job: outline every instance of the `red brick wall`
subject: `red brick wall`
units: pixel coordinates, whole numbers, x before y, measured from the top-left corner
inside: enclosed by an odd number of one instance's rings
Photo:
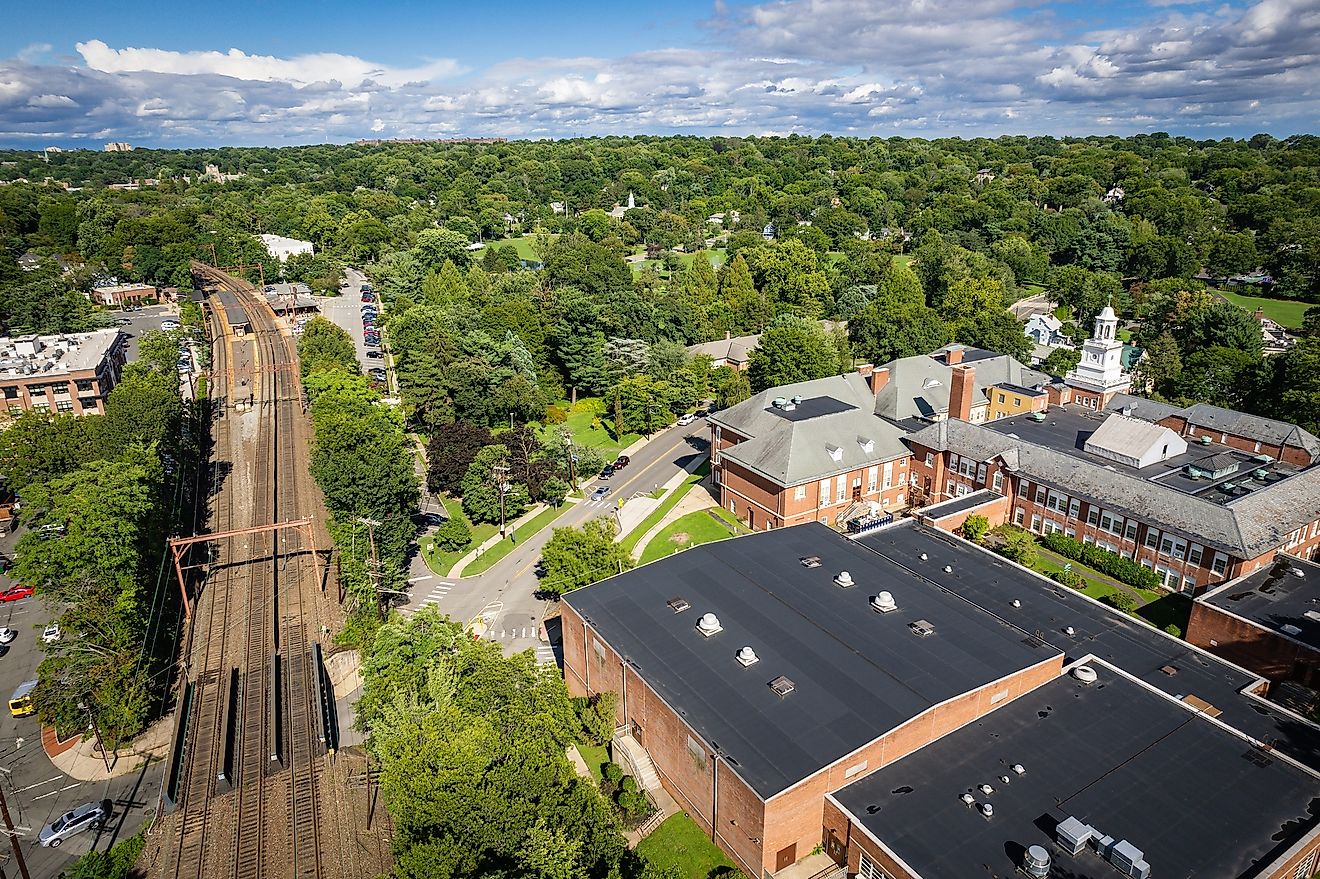
[[[800,858],[822,841],[822,805],[826,795],[902,757],[1059,676],[1062,672],[1062,656],[1057,656],[1005,679],[992,683],[934,707],[855,752],[770,799],[766,804],[764,847],[765,855],[764,870],[775,870],[775,853],[795,843]]]
[[[1296,851],[1286,856],[1282,861],[1268,867],[1261,875],[1261,879],[1294,879],[1298,866],[1309,858],[1312,864],[1311,869],[1304,874],[1308,876],[1320,871],[1320,828],[1312,831],[1302,842],[1295,846]]]
[[[922,522],[948,532],[956,532],[968,518],[974,515],[984,516],[989,520],[989,524],[992,529],[1009,521],[1010,502],[1008,497],[1002,497],[992,502],[987,503],[973,509],[962,511],[938,518],[932,518],[925,516],[920,517]]]
[[[1171,415],[1158,422],[1191,440],[1207,434],[1214,441],[1238,450],[1254,454],[1267,454],[1274,458],[1299,467],[1309,466],[1312,462],[1310,454],[1303,449],[1257,441],[1251,438],[1227,433],[1221,430],[1192,423],[1181,415]]]
[[[1233,616],[1202,602],[1194,602],[1186,635],[1189,642],[1250,670],[1275,683],[1292,679],[1309,687],[1320,687],[1320,653],[1270,631]]]
[[[826,852],[837,864],[844,865],[848,874],[856,874],[860,868],[860,853],[865,851],[870,860],[895,879],[919,879],[919,877],[905,869],[886,853],[860,828],[854,825],[846,814],[834,802],[826,800],[824,804],[823,829],[823,844]]]

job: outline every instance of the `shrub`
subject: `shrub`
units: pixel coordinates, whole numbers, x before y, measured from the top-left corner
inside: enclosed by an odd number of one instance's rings
[[[619,784],[621,791],[628,793],[637,793],[638,790],[636,782],[634,777],[630,775],[624,775]]]
[[[1076,590],[1080,590],[1084,584],[1084,580],[1082,576],[1074,571],[1069,570],[1057,572],[1051,575],[1054,580],[1065,586]]]
[[[1029,532],[1021,531],[1014,531],[1008,533],[1000,550],[1001,554],[1013,561],[1025,567],[1033,567],[1037,558],[1035,541]]]
[[[650,809],[650,805],[644,794],[634,791],[621,791],[616,798],[616,802],[620,810],[629,817],[635,817],[647,813]]]
[[[581,727],[583,737],[586,742],[599,746],[609,742],[613,735],[615,723],[615,713],[618,700],[617,694],[612,690],[589,697],[573,698],[573,705]]]
[[[1162,584],[1159,576],[1152,571],[1131,560],[1093,545],[1083,543],[1056,531],[1041,538],[1041,543],[1048,549],[1074,561],[1078,561],[1119,581],[1138,588],[1154,590]]]
[[[470,545],[472,539],[470,528],[466,522],[456,518],[451,518],[438,528],[434,535],[437,546],[443,551],[450,552],[463,549]]]
[[[609,762],[602,766],[602,773],[603,779],[613,785],[618,785],[623,777],[623,771],[617,763]]]
[[[555,425],[564,423],[568,417],[566,411],[562,408],[556,405],[550,405],[546,407],[544,415],[544,423],[547,425]]]
[[[1175,637],[1182,638],[1183,633],[1180,627],[1173,623],[1171,623],[1164,627],[1165,632]]]
[[[960,527],[960,531],[963,537],[978,544],[989,530],[989,521],[987,517],[980,515],[970,515]]]
[[[1136,609],[1138,602],[1135,597],[1125,592],[1117,592],[1107,596],[1103,600],[1112,606],[1126,613],[1130,613]]]

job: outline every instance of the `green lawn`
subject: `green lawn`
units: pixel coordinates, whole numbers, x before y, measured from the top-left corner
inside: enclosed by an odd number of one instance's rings
[[[586,764],[595,782],[599,785],[602,780],[601,767],[609,761],[608,749],[604,746],[597,746],[580,743],[574,745]]]
[[[691,474],[640,523],[621,542],[621,547],[630,554],[642,536],[653,527],[699,482],[709,473],[709,460],[702,463],[695,472]]]
[[[1302,325],[1305,311],[1315,304],[1291,300],[1282,300],[1250,296],[1224,289],[1216,289],[1216,293],[1233,304],[1252,312],[1259,308],[1263,309],[1265,315],[1286,327],[1298,327]]]
[[[700,510],[685,515],[666,526],[647,544],[640,561],[645,564],[667,556],[683,549],[733,536],[735,530],[722,520],[711,515],[712,511]]]
[[[613,426],[613,420],[608,411],[608,405],[599,398],[582,397],[569,411],[568,417],[564,424],[572,433],[574,443],[578,445],[594,447],[606,452],[618,452],[640,439],[640,434],[627,433],[617,440],[613,436],[608,428]],[[546,438],[554,426],[542,426],[542,438]],[[567,407],[567,402],[561,401],[560,406]],[[597,414],[603,409],[605,414]]]
[[[442,498],[448,517],[467,522],[472,534],[472,542],[466,549],[450,552],[434,551],[428,552],[427,548],[432,541],[427,534],[421,538],[421,550],[423,557],[429,568],[439,576],[448,576],[449,572],[457,562],[473,548],[498,532],[498,526],[491,524],[473,524],[467,518],[458,499],[447,497]]]
[[[481,554],[463,569],[462,575],[467,576],[482,573],[506,556],[517,546],[514,542],[506,538]],[[548,508],[517,529],[518,540],[525,540],[548,525],[568,508],[569,504],[562,504],[558,507]]]
[[[1171,624],[1177,627],[1180,634],[1185,633],[1191,607],[1191,601],[1184,596],[1158,591],[1126,586],[1124,590],[1139,596],[1143,604],[1134,611],[1132,615],[1162,630]],[[1101,600],[1120,591],[1112,585],[1101,580],[1098,572],[1078,562],[1071,562],[1071,570],[1084,577],[1084,585],[1079,591],[1096,600]],[[1047,575],[1062,571],[1062,565],[1042,554],[1037,559],[1035,569]]]
[[[534,236],[528,235],[511,239],[492,241],[487,245],[503,248],[511,244],[514,246],[520,258],[526,260],[540,262],[542,258],[534,249]],[[479,258],[480,250],[473,254],[473,258]]]
[[[657,875],[672,865],[684,879],[707,879],[711,871],[724,866],[730,867],[735,866],[693,820],[680,812],[663,821],[652,834],[637,844],[637,853],[655,868]]]
[[[912,263],[914,258],[912,256],[904,254],[895,254],[893,257],[893,261],[907,267]]]

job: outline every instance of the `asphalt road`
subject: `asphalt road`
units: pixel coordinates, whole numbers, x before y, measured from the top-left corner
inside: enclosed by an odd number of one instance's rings
[[[554,527],[577,526],[599,516],[613,516],[618,500],[661,486],[696,458],[706,456],[708,427],[703,419],[685,427],[674,426],[655,435],[650,442],[631,455],[631,464],[608,481],[612,492],[601,501],[582,500],[563,513],[552,525],[517,543],[516,548],[487,571],[471,577],[443,578],[430,572],[418,552],[410,562],[410,595],[401,608],[407,613],[432,603],[454,620],[465,623],[483,616],[487,625],[487,638],[501,642],[507,654],[535,649],[539,661],[546,662],[559,660],[558,634],[552,631],[553,645],[539,640],[539,627],[548,604],[535,596],[539,584],[533,570]],[[586,485],[588,495],[601,481],[593,480]]]
[[[162,773],[158,763],[133,774],[101,782],[81,782],[62,773],[48,759],[40,742],[40,729],[34,716],[14,718],[7,709],[8,698],[22,681],[36,677],[36,669],[43,656],[39,642],[41,631],[52,617],[36,596],[0,605],[0,623],[17,630],[18,636],[0,660],[0,692],[6,703],[0,714],[0,779],[30,873],[34,879],[54,877],[76,857],[94,848],[105,851],[116,841],[133,836],[153,811],[158,798]],[[114,804],[114,816],[103,831],[85,831],[53,849],[38,847],[36,837],[41,828],[69,809],[108,797]],[[20,534],[0,536],[0,549],[11,559]],[[12,857],[6,844],[0,840],[0,864]],[[0,589],[6,589],[15,583],[7,574],[0,574]],[[12,861],[0,868],[8,876],[19,875]]]

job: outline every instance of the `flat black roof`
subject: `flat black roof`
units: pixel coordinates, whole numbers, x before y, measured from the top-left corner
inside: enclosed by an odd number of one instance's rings
[[[829,396],[820,396],[801,400],[790,409],[771,406],[765,410],[770,413],[792,422],[800,422],[823,416],[837,414],[853,410],[858,407],[844,401]]]
[[[990,489],[982,489],[977,491],[941,502],[922,509],[920,514],[937,519],[975,508],[1003,497],[998,493]]]
[[[565,599],[707,743],[718,747],[733,769],[762,797],[767,799],[938,703],[1059,655],[1058,651],[815,522],[701,546],[569,594]],[[899,609],[882,615],[870,609],[869,600],[881,590],[892,592]],[[699,617],[713,612],[724,629],[709,638],[696,631]],[[745,668],[734,657],[741,647],[752,646],[760,661]],[[794,691],[779,697],[768,684],[782,675],[793,681]],[[841,571],[849,572],[856,585],[845,589],[832,582]],[[677,597],[689,602],[691,608],[676,614],[667,603]],[[919,636],[909,624],[927,620],[934,633]],[[818,567],[804,567],[802,558],[819,558]]]
[[[1054,825],[1070,817],[1141,850],[1153,876],[1228,879],[1257,875],[1257,867],[1275,859],[1308,832],[1320,814],[1320,779],[1281,759],[1273,759],[1226,729],[1096,663],[1097,682],[1087,686],[1068,676],[1058,678],[834,794],[862,825],[925,879],[965,879],[1014,876],[1026,846],[1043,845],[1054,861],[1051,875],[1080,879],[1112,879],[1121,875],[1089,845],[1076,857],[1054,844]],[[960,799],[964,791],[994,806],[989,820]],[[995,788],[988,796],[978,790],[982,783]],[[1020,776],[1009,768],[1016,762],[1026,770]]]
[[[1270,743],[1297,760],[1320,771],[1320,730],[1262,701],[1240,692],[1260,678],[1122,613],[1039,576],[1027,573],[996,555],[943,532],[910,522],[871,532],[858,539],[858,543],[914,569],[966,599],[1063,651],[1069,661],[1090,653],[1178,699],[1192,694],[1224,712],[1218,719],[1262,742]],[[1170,595],[1164,601],[1186,601],[1183,597]],[[942,573],[946,564],[955,568],[952,575]],[[1075,631],[1070,637],[1064,630],[1070,625]]]
[[[1300,560],[1280,557],[1274,564],[1256,571],[1246,577],[1219,587],[1197,600],[1251,621],[1266,629],[1280,631],[1320,651],[1320,566]]]

